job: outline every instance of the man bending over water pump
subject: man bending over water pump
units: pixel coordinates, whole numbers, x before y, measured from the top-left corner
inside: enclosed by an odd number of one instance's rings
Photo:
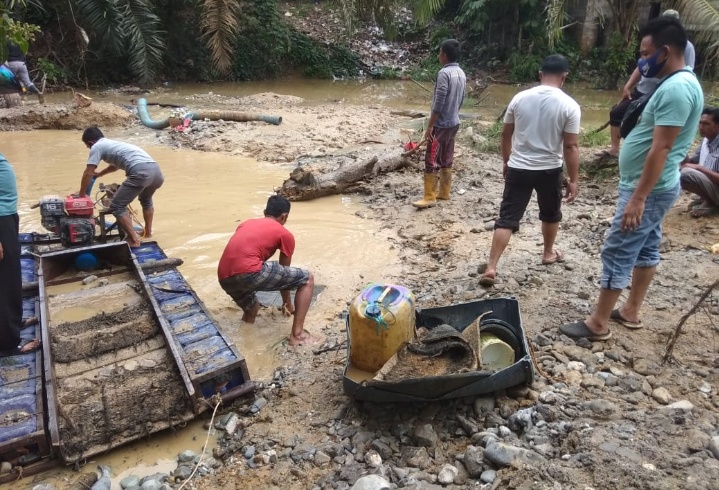
[[[294,317],[289,342],[291,346],[316,343],[320,341],[304,329],[304,321],[311,302],[314,289],[314,277],[309,271],[290,266],[295,246],[295,239],[291,232],[284,227],[290,210],[290,202],[282,196],[274,195],[268,199],[263,218],[249,219],[240,224],[224,250],[218,266],[218,278],[222,288],[244,312],[241,320],[253,324],[261,306],[255,295],[256,291],[280,291],[283,302],[282,311]],[[292,289],[297,289],[293,307],[289,293]],[[279,262],[267,260],[280,250]]]
[[[134,145],[105,138],[101,130],[97,127],[90,127],[85,130],[81,139],[90,150],[87,166],[81,181],[79,196],[84,197],[93,179],[121,169],[125,171],[126,179],[114,195],[108,210],[115,216],[118,224],[125,233],[128,244],[132,247],[140,247],[140,240],[132,225],[132,220],[128,212],[127,206],[138,196],[142,208],[144,223],[144,238],[151,238],[154,213],[152,197],[157,189],[162,186],[164,179],[163,175],[157,163],[142,149]],[[98,173],[97,167],[102,159],[110,165]]]

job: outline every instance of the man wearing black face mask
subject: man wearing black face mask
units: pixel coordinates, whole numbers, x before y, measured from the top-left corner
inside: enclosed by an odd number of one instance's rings
[[[602,340],[610,339],[609,320],[613,320],[628,328],[642,328],[639,312],[659,262],[659,246],[662,236],[662,221],[680,194],[680,166],[693,140],[703,107],[703,93],[700,85],[684,58],[687,41],[686,33],[678,20],[666,16],[649,22],[640,32],[640,60],[637,67],[646,76],[664,79],[649,100],[637,124],[628,135],[619,155],[620,180],[617,210],[602,250],[602,264],[601,289],[597,305],[591,315],[583,321],[559,326],[560,331],[569,337]],[[621,308],[614,309],[620,294],[631,282],[631,289],[627,300]]]

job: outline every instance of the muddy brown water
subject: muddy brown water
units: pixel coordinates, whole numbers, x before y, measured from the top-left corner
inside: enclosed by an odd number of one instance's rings
[[[155,196],[156,219],[154,238],[169,256],[184,259],[180,270],[245,358],[252,378],[256,380],[269,380],[280,362],[279,356],[291,322],[269,308],[262,311],[255,325],[239,324],[240,311],[217,284],[216,267],[225,244],[241,220],[261,216],[267,198],[289,173],[290,167],[264,164],[245,158],[161,147],[144,147],[161,165],[167,181]],[[327,286],[309,312],[306,324],[310,330],[319,331],[325,320],[335,318],[365,284],[395,275],[398,271],[397,258],[387,239],[378,233],[376,224],[354,214],[363,209],[353,197],[334,196],[306,203],[294,203],[287,226],[295,235],[297,242],[294,264],[309,268],[315,275],[316,283]],[[14,167],[18,181],[20,225],[23,232],[43,232],[38,211],[30,208],[42,195],[53,194],[63,196],[77,191],[88,152],[81,142],[79,131],[32,131],[0,134],[0,150]],[[130,474],[141,476],[174,469],[176,454],[188,448],[200,453],[206,434],[202,419],[191,422],[185,429],[166,431],[151,438],[122,447],[89,461],[83,471],[92,471],[97,464],[106,464],[113,469],[113,488],[119,488],[119,479]],[[46,480],[62,488],[80,475],[64,467],[1,488],[27,489]],[[90,314],[80,304],[71,306],[76,310],[61,313],[62,321],[77,320]],[[122,175],[110,174],[106,183],[119,182]]]
[[[431,98],[432,83],[389,80],[342,80],[333,82],[326,80],[293,79],[289,80],[237,83],[195,84],[167,84],[147,94],[126,94],[113,91],[88,92],[95,100],[131,105],[131,100],[145,97],[148,101],[186,105],[191,109],[216,109],[211,100],[203,99],[197,101],[196,96],[209,94],[240,97],[266,92],[302,97],[308,105],[330,102],[353,104],[374,104],[405,109],[427,111]],[[582,84],[567,84],[564,89],[582,105],[582,125],[589,130],[607,122],[609,108],[619,100],[620,92],[595,90]],[[498,117],[514,95],[529,86],[520,84],[492,84],[475,100],[468,100],[462,111],[469,114],[478,114],[484,119],[493,120]],[[68,101],[71,94],[48,94],[48,102]]]

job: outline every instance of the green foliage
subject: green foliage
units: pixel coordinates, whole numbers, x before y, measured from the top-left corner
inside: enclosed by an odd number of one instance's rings
[[[232,77],[241,80],[248,80],[274,78],[280,75],[284,62],[287,58],[290,50],[290,29],[281,19],[278,8],[277,0],[254,0],[244,19],[243,28],[239,35],[234,49],[235,55],[232,66]]]
[[[290,48],[288,59],[292,66],[303,68],[303,73],[307,76],[317,78],[330,78],[334,76],[340,78],[355,77],[358,72],[358,57],[347,48],[343,46],[322,46],[304,34],[292,30],[290,34]]]
[[[388,67],[378,67],[372,74],[373,78],[380,79],[392,80],[396,80],[400,78],[401,74],[400,70],[394,68]]]
[[[201,24],[206,42],[212,59],[212,65],[218,72],[224,75],[228,74],[232,62],[234,37],[239,25],[240,6],[238,0],[204,0],[202,9]]]
[[[621,35],[615,32],[610,37],[602,57],[604,61],[601,64],[601,70],[603,74],[601,88],[611,90],[617,88],[617,84],[620,78],[624,77],[628,70],[628,67],[634,62],[637,50],[637,45],[635,40],[628,44]],[[633,40],[636,37],[632,36]]]
[[[538,73],[542,62],[543,56],[536,54],[527,53],[523,50],[519,49],[512,52],[506,63],[510,67],[509,77],[512,82],[525,82],[536,81],[538,78]]]
[[[6,60],[8,55],[7,48],[7,40],[11,41],[19,46],[23,53],[27,53],[29,44],[35,38],[35,34],[40,32],[39,26],[33,24],[17,21],[10,17],[11,10],[17,5],[24,6],[25,2],[21,1],[16,2],[12,0],[9,2],[4,2],[0,3],[0,59]]]
[[[417,67],[409,72],[411,78],[422,81],[434,81],[436,74],[442,67],[438,60],[436,52],[428,54],[428,57],[421,61]]]
[[[598,132],[596,127],[591,129],[586,129],[581,132],[579,136],[579,145],[582,147],[604,147],[610,144],[610,134],[608,128]]]
[[[430,51],[435,55],[438,53],[440,45],[444,40],[453,38],[456,36],[453,32],[448,26],[444,25],[440,25],[431,33],[430,38]]]
[[[93,37],[88,47],[96,51],[98,57],[109,56],[115,59],[116,64],[125,64],[141,83],[147,83],[153,81],[162,66],[162,59],[165,46],[164,39],[165,34],[162,28],[159,17],[155,14],[153,2],[149,0],[75,0],[78,12],[82,17],[87,28]]]
[[[497,121],[491,125],[482,127],[479,132],[480,138],[478,138],[479,142],[475,141],[474,146],[479,152],[484,153],[499,154],[501,151],[501,136],[504,126],[501,121]]]
[[[538,52],[546,46],[546,25],[543,20],[546,0],[462,0],[457,12],[456,21],[466,29],[467,45],[474,47],[467,51],[465,59],[479,64],[491,62],[494,67],[499,60],[506,60],[514,51],[521,50],[529,54]],[[519,59],[514,59],[516,65],[522,64]],[[517,75],[523,70],[518,66]]]
[[[285,23],[280,14],[277,0],[254,0],[254,8],[247,13],[244,19],[244,28],[239,34],[235,47],[235,54],[232,67],[232,75],[234,79],[245,80],[275,78],[288,69],[301,69],[304,75],[317,78],[346,77],[356,76],[358,72],[358,57],[345,46],[329,46],[321,44],[307,36],[292,29]]]
[[[68,75],[66,71],[48,59],[43,57],[41,57],[36,60],[37,67],[45,74],[47,82],[51,84],[66,84],[68,81]]]

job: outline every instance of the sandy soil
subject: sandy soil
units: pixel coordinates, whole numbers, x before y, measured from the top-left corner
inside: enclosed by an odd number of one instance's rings
[[[552,379],[538,377],[530,389],[514,389],[490,399],[456,401],[424,405],[378,405],[354,402],[341,391],[346,352],[342,344],[346,336],[342,303],[324,312],[324,352],[279,346],[277,354],[281,367],[258,395],[269,403],[255,414],[244,400],[227,409],[241,414],[243,431],[222,442],[215,454],[227,463],[216,473],[193,482],[194,488],[348,488],[363,473],[378,473],[402,488],[434,488],[446,464],[459,471],[448,488],[480,488],[479,473],[498,469],[492,488],[599,488],[717,488],[719,465],[711,438],[719,434],[717,382],[719,378],[719,359],[716,324],[718,311],[716,292],[703,310],[688,321],[676,346],[674,363],[660,364],[669,335],[706,286],[719,276],[719,264],[705,247],[719,241],[719,219],[690,219],[685,210],[689,198],[683,195],[666,220],[663,259],[643,311],[644,330],[631,330],[612,324],[614,336],[609,342],[578,345],[556,333],[557,324],[584,317],[596,299],[600,246],[616,203],[616,178],[582,180],[577,203],[565,207],[557,246],[565,252],[567,262],[546,267],[540,264],[541,237],[536,205],[532,203],[500,264],[498,285],[489,291],[478,286],[478,267],[487,257],[502,191],[501,162],[497,155],[480,154],[472,148],[466,129],[480,123],[465,122],[458,142],[452,200],[418,213],[410,204],[420,196],[421,174],[419,167],[376,177],[369,186],[366,217],[375,221],[401,255],[402,275],[385,278],[414,290],[419,308],[498,296],[518,297],[525,326],[543,369]],[[327,155],[350,150],[380,155],[408,138],[405,128],[418,127],[417,121],[392,115],[388,109],[337,104],[308,106],[293,98],[262,94],[248,99],[224,98],[227,111],[249,107],[267,113],[281,111],[284,121],[279,127],[256,123],[196,122],[187,133],[146,131],[146,141],[249,156],[282,164],[303,155]],[[491,436],[541,457],[521,458],[505,466],[488,458]],[[514,415],[521,408],[530,409],[537,427],[517,426]],[[310,159],[314,168],[333,170],[333,158]],[[689,401],[694,408],[664,408],[674,401]],[[418,437],[428,424],[436,438]],[[471,460],[479,453],[479,470]]]

